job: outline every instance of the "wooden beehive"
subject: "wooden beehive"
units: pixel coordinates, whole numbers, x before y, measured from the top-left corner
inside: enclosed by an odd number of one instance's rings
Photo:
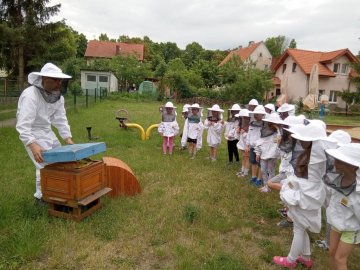
[[[54,163],[46,166],[40,170],[41,176],[41,185],[44,201],[57,201],[70,206],[77,206],[79,201],[90,195],[95,193],[105,188],[104,167],[104,163],[101,161],[88,161],[86,162],[82,161],[80,162],[76,162]]]
[[[141,193],[141,187],[137,179],[132,171],[128,165],[122,161],[118,159],[111,157],[102,157],[105,165],[105,172],[106,186],[113,190],[107,194],[111,197],[114,197],[119,195],[132,196]]]

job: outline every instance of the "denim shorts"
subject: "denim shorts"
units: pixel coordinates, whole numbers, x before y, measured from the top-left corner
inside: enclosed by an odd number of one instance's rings
[[[256,155],[254,151],[254,149],[252,146],[250,149],[250,156],[249,158],[250,164],[255,165],[257,164],[258,165],[260,164],[257,162],[256,161]]]

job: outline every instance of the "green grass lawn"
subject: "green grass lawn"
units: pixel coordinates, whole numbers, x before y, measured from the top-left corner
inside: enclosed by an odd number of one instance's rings
[[[75,143],[88,142],[86,126],[92,126],[93,136],[98,136],[107,146],[106,152],[93,157],[111,156],[122,160],[130,166],[142,187],[142,194],[132,197],[104,198],[104,207],[79,223],[49,216],[45,208],[34,205],[33,195],[35,188],[34,178],[35,170],[14,128],[0,128],[0,160],[1,164],[0,187],[0,269],[189,269],[280,269],[271,263],[273,255],[287,255],[292,239],[292,229],[279,229],[276,225],[281,219],[277,212],[279,197],[277,192],[262,194],[248,184],[248,180],[234,177],[238,167],[226,165],[227,157],[226,142],[222,141],[216,164],[205,160],[209,152],[204,132],[204,145],[195,160],[190,160],[186,151],[175,150],[173,156],[162,156],[162,139],[155,129],[148,141],[141,141],[138,129],[120,129],[114,113],[121,108],[129,111],[129,122],[139,124],[145,128],[160,121],[159,102],[142,102],[130,99],[105,100],[88,108],[83,107],[68,110],[68,116]],[[315,269],[329,269],[327,253],[312,245]],[[358,247],[350,258],[349,269],[357,269],[360,258]],[[178,108],[178,120],[181,128],[184,124],[179,112],[183,104],[175,104]],[[319,235],[311,234],[311,242],[324,236],[323,232]],[[176,149],[179,147],[179,137],[176,138]]]

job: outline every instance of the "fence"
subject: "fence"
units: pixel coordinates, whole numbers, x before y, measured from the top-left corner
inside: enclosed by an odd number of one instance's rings
[[[67,108],[71,107],[75,108],[79,106],[84,106],[88,107],[93,104],[97,102],[100,102],[107,97],[107,93],[108,93],[106,88],[102,88],[98,89],[82,89],[81,93],[74,91],[71,95],[67,94],[65,97],[67,102],[66,104]]]
[[[19,87],[18,82],[17,80],[11,80],[4,78],[0,78],[0,97],[19,97],[21,93],[21,91]]]

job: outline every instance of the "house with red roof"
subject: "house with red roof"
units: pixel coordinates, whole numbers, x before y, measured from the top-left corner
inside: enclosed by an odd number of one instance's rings
[[[230,52],[219,65],[221,66],[231,60],[234,56],[238,56],[245,64],[248,64],[255,68],[261,69],[262,70],[266,69],[270,69],[271,64],[272,62],[272,58],[271,54],[263,41],[255,43],[254,41],[250,41],[247,47],[243,47],[241,46],[237,49]]]
[[[138,61],[144,61],[144,44],[130,44],[126,43],[105,41],[92,40],[88,42],[86,51],[84,56],[88,64],[95,59],[100,58],[112,58],[118,56],[135,56]],[[101,90],[105,90],[105,89],[109,92],[114,92],[118,91],[119,85],[118,78],[110,71],[102,71],[83,69],[85,70],[81,70],[81,86],[83,91],[87,91],[89,95],[99,95]]]
[[[133,55],[140,61],[144,61],[144,44],[131,44],[119,42],[101,41],[96,40],[92,40],[88,42],[84,57],[89,60],[96,58],[111,58],[120,55],[125,56],[129,56]]]
[[[276,73],[274,79],[275,89],[269,93],[268,98],[274,95],[280,95],[280,89],[281,81],[286,74],[288,77],[288,89],[287,91],[288,99],[295,103],[301,98],[305,98],[308,94],[310,74],[314,64],[317,64],[319,69],[319,84],[318,101],[322,95],[328,95],[330,104],[335,107],[344,108],[346,104],[336,95],[341,91],[346,90],[355,91],[357,86],[351,81],[351,77],[355,75],[350,64],[354,62],[358,62],[358,59],[353,55],[349,49],[344,49],[328,52],[324,52],[294,49],[287,49],[273,66],[273,71]]]

